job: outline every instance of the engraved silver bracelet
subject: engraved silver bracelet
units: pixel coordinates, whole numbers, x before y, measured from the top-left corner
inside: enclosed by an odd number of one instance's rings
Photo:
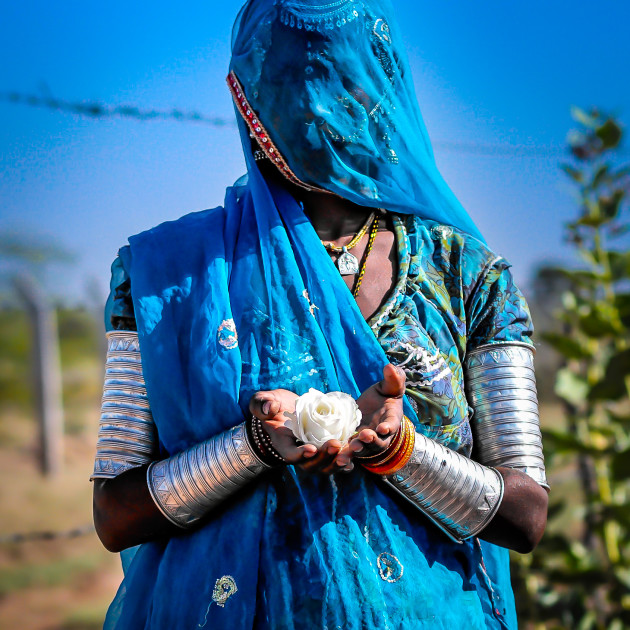
[[[101,413],[96,454],[93,473],[90,479],[101,478],[113,478],[131,468],[142,466],[157,458],[158,446],[157,433],[150,409],[143,375],[138,336],[136,332],[126,331],[112,331],[107,333],[108,345]]]
[[[443,446],[420,433],[416,433],[413,452],[410,459],[400,471],[384,477],[385,482],[418,508],[455,542],[460,542],[481,532],[495,515],[503,497],[504,485],[502,476],[495,469],[484,466]]]
[[[534,348],[526,344],[514,342],[502,342],[481,346],[469,352],[465,362],[465,383],[468,400],[474,412],[471,422],[474,449],[473,455],[476,460],[488,466],[514,468],[528,475],[545,488],[549,489],[546,478],[539,417],[534,366]]]
[[[150,493],[156,505],[168,520],[181,528],[191,527],[217,505],[271,467],[258,457],[248,439],[245,422],[237,426],[162,461],[152,463],[147,470],[147,481]]]

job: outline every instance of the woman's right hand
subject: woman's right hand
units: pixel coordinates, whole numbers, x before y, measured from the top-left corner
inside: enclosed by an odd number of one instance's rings
[[[249,408],[251,413],[262,421],[263,425],[271,440],[274,447],[288,464],[300,465],[317,454],[317,447],[310,444],[300,444],[296,439],[291,429],[285,426],[287,419],[286,414],[293,414],[298,396],[289,390],[281,389],[262,391],[257,392],[250,400]]]

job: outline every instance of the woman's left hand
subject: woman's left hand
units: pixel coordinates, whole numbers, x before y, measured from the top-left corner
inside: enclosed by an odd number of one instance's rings
[[[339,469],[346,471],[352,470],[353,466],[352,460],[355,455],[364,456],[373,455],[386,449],[399,428],[403,418],[403,396],[405,392],[405,372],[400,368],[388,363],[383,370],[383,380],[373,385],[364,392],[357,401],[358,406],[362,413],[362,421],[355,436],[339,452],[335,460],[335,466]]]

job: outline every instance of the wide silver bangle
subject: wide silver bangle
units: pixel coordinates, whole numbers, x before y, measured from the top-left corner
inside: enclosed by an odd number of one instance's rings
[[[495,470],[482,465],[441,445],[420,433],[416,433],[413,453],[407,464],[398,472],[384,477],[386,483],[392,487],[420,510],[454,541],[460,542],[481,532],[497,512],[503,496],[504,486],[502,476]]]
[[[465,362],[465,383],[468,400],[474,412],[471,424],[474,448],[473,457],[479,462],[489,466],[498,467],[502,466],[517,469],[528,475],[545,488],[549,488],[546,478],[539,417],[534,366],[534,348],[519,342],[485,344],[469,352]]]
[[[112,478],[131,468],[141,466],[157,458],[158,446],[157,432],[150,409],[143,375],[140,351],[137,332],[128,331],[112,331],[107,333],[108,345],[101,415],[94,468],[91,478]]]
[[[249,442],[245,425],[243,423],[208,440],[161,461],[152,463],[147,470],[147,483],[154,502],[167,519],[179,527],[188,528],[193,525],[217,505],[271,467],[260,460]]]

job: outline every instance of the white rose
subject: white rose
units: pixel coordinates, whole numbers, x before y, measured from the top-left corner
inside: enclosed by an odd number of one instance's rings
[[[338,439],[343,445],[356,430],[360,423],[362,415],[355,401],[350,395],[340,392],[330,392],[326,394],[312,388],[308,392],[299,397],[296,403],[296,409],[295,416],[289,419],[286,424],[292,431],[297,439],[305,443],[312,444],[319,448],[330,439]]]

